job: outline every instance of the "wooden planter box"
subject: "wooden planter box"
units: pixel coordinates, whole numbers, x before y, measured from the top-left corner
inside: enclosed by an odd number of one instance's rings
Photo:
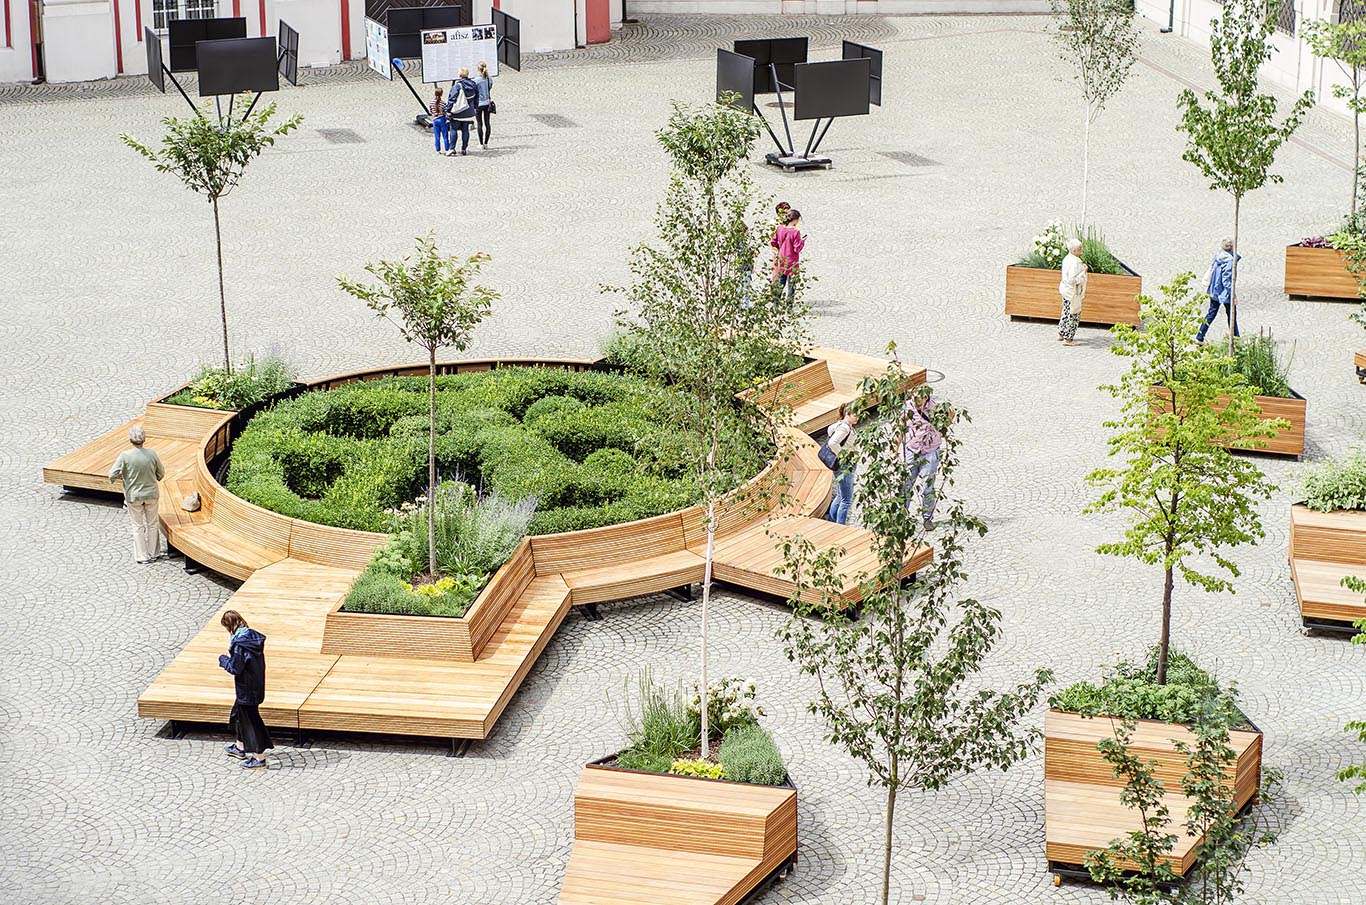
[[[559,898],[560,905],[584,905],[605,901],[738,903],[770,877],[786,870],[797,858],[797,790],[789,781],[783,786],[766,786],[628,770],[594,763],[584,769],[574,795],[574,844]]]
[[[508,611],[534,577],[530,538],[525,538],[509,560],[496,571],[463,617],[421,616],[342,611],[343,598],[326,614],[321,651],[326,654],[422,659],[445,659],[475,662]]]
[[[1284,279],[1284,291],[1289,297],[1307,299],[1342,299],[1356,301],[1359,297],[1358,279],[1347,269],[1345,253],[1333,248],[1320,248],[1291,245],[1286,248]]]
[[[1122,323],[1138,326],[1140,322],[1137,296],[1142,292],[1141,277],[1121,263],[1127,275],[1089,274],[1080,323],[1106,326]],[[1062,300],[1059,291],[1060,271],[1009,265],[1006,269],[1005,312],[1012,317],[1058,320],[1061,316]]]
[[[1362,350],[1355,353],[1354,360],[1355,369],[1360,383],[1366,384],[1366,350]]]
[[[1307,410],[1307,400],[1291,389],[1293,397],[1254,396],[1255,400],[1261,411],[1259,419],[1264,421],[1283,418],[1290,422],[1290,426],[1268,440],[1264,446],[1230,444],[1229,448],[1256,452],[1300,456],[1304,453]],[[1154,398],[1154,407],[1161,407],[1167,398],[1165,387],[1155,386],[1150,388]]]
[[[1291,507],[1289,550],[1290,567],[1303,624],[1307,627],[1355,634],[1354,622],[1366,618],[1366,596],[1341,586],[1342,578],[1348,576],[1366,578],[1366,511],[1346,511],[1320,512],[1298,503]]]
[[[1046,714],[1044,755],[1046,855],[1052,869],[1067,873],[1083,864],[1087,853],[1104,849],[1112,840],[1142,827],[1138,812],[1121,804],[1119,796],[1125,781],[1117,778],[1097,747],[1102,738],[1113,738],[1120,721],[1107,717],[1086,718],[1076,713],[1052,710]],[[1174,746],[1172,739],[1193,743],[1195,735],[1181,724],[1138,720],[1129,750],[1157,764],[1156,776],[1163,782],[1172,823],[1169,831],[1178,834],[1178,841],[1167,863],[1179,877],[1193,866],[1200,839],[1187,835],[1183,827],[1189,802],[1181,792],[1181,781],[1186,772],[1185,757]],[[1236,807],[1242,810],[1257,794],[1261,779],[1262,735],[1260,731],[1231,731],[1229,741],[1237,759],[1226,776],[1234,787]]]

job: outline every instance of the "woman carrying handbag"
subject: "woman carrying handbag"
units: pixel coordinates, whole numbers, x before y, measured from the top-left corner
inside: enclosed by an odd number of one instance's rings
[[[476,90],[475,111],[478,136],[481,148],[486,148],[491,135],[491,115],[496,112],[496,105],[491,97],[492,78],[489,74],[487,64],[481,61],[477,66],[478,76],[473,80]]]

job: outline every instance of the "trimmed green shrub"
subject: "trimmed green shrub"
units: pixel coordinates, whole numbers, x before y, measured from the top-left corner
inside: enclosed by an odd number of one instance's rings
[[[1187,656],[1176,651],[1169,651],[1167,682],[1162,685],[1155,684],[1158,651],[1154,648],[1145,664],[1121,663],[1097,685],[1084,681],[1073,684],[1050,698],[1050,707],[1095,716],[1110,716],[1122,719],[1148,719],[1179,723],[1191,723],[1206,702],[1217,696],[1231,696]],[[1246,724],[1246,717],[1239,712],[1239,719]]]
[[[1344,457],[1311,467],[1307,470],[1301,486],[1304,504],[1310,508],[1319,511],[1354,510],[1366,510],[1366,453],[1358,451]]]
[[[535,499],[537,508],[528,531],[538,534],[602,526],[661,514],[691,505],[701,495],[695,476],[698,456],[671,424],[693,404],[685,395],[642,377],[600,372],[572,372],[546,368],[512,368],[437,378],[437,462],[442,475],[461,479],[508,500]],[[255,416],[233,446],[227,487],[246,500],[286,516],[346,528],[387,531],[390,511],[415,497],[425,485],[428,404],[426,378],[391,378],[353,383],[288,399]],[[736,484],[758,473],[772,452],[767,440],[737,413],[722,425],[722,466]]]
[[[779,785],[785,780],[787,773],[782,757],[771,737],[760,725],[754,723],[729,729],[726,733],[719,750],[718,758],[727,778],[735,781],[768,785]]]
[[[203,366],[186,387],[166,399],[169,404],[228,410],[241,410],[286,390],[293,384],[295,377],[293,369],[277,356],[267,356],[258,361],[254,355],[229,373],[222,367]]]

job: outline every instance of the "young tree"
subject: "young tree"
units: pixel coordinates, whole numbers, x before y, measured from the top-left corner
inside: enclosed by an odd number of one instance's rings
[[[257,113],[246,116],[236,122],[219,122],[209,106],[189,118],[166,117],[161,121],[167,130],[158,149],[142,144],[127,133],[121,133],[120,139],[152,163],[157,171],[176,175],[188,189],[204,196],[210,203],[213,212],[225,373],[232,374],[232,364],[229,350],[220,213],[220,200],[238,185],[248,165],[281,137],[296,129],[303,120],[300,113],[276,124],[270,122],[276,111],[275,103],[271,103]]]
[[[1186,762],[1180,790],[1189,802],[1183,828],[1188,836],[1200,839],[1195,866],[1185,874],[1182,886],[1168,863],[1179,837],[1172,830],[1172,818],[1163,798],[1167,790],[1156,774],[1156,763],[1142,759],[1128,750],[1135,724],[1128,720],[1116,728],[1115,737],[1099,742],[1103,758],[1113,766],[1115,777],[1125,781],[1119,799],[1140,813],[1140,828],[1112,841],[1106,849],[1088,854],[1085,863],[1094,881],[1111,886],[1111,895],[1142,905],[1228,905],[1245,891],[1243,876],[1250,852],[1274,844],[1276,837],[1269,827],[1269,805],[1274,803],[1282,774],[1264,766],[1254,808],[1239,815],[1233,777],[1238,762],[1230,740],[1230,727],[1238,720],[1233,700],[1227,693],[1210,695],[1190,729],[1195,741],[1174,740],[1175,746]]]
[[[438,568],[435,525],[437,479],[435,446],[436,428],[436,358],[438,350],[449,347],[461,352],[468,347],[474,329],[489,313],[498,293],[474,282],[489,256],[479,252],[462,261],[441,254],[431,236],[418,239],[416,259],[406,257],[399,261],[382,261],[366,265],[365,270],[380,282],[365,285],[342,275],[337,278],[341,289],[366,303],[377,315],[394,323],[405,341],[419,345],[427,351],[429,366],[429,425],[427,501],[429,573],[435,578]]]
[[[1337,775],[1340,781],[1359,781],[1354,790],[1356,794],[1366,794],[1366,762],[1341,769]],[[1353,575],[1342,578],[1341,585],[1358,593],[1366,594],[1366,580]],[[1359,741],[1366,743],[1366,720],[1359,720],[1348,723],[1345,728],[1349,732],[1354,733]],[[1366,618],[1355,623],[1359,633],[1351,639],[1354,644],[1366,645]]]
[[[1086,480],[1103,491],[1084,511],[1088,513],[1123,510],[1130,520],[1122,540],[1099,545],[1098,552],[1161,565],[1164,573],[1157,684],[1166,682],[1174,577],[1178,572],[1186,583],[1209,592],[1234,590],[1229,580],[1191,560],[1207,553],[1221,570],[1237,577],[1238,567],[1219,551],[1264,537],[1256,503],[1276,489],[1254,464],[1231,455],[1225,444],[1259,445],[1290,425],[1284,419],[1260,420],[1254,392],[1220,349],[1195,344],[1194,335],[1201,321],[1191,275],[1187,272],[1161,288],[1161,298],[1139,296],[1143,330],[1125,324],[1114,326],[1112,352],[1132,361],[1118,384],[1101,386],[1121,403],[1120,418],[1104,422],[1110,430],[1109,455],[1121,461],[1115,466],[1095,469]]]
[[[976,676],[999,637],[1000,611],[975,599],[957,597],[965,578],[964,539],[987,532],[984,523],[966,512],[961,501],[950,497],[960,444],[945,412],[938,426],[944,434],[937,491],[942,514],[933,564],[907,587],[901,578],[905,555],[923,542],[925,529],[916,498],[909,506],[906,479],[912,466],[902,462],[900,429],[908,380],[896,363],[882,377],[864,383],[862,399],[876,401],[876,423],[863,430],[860,444],[851,452],[860,480],[863,523],[871,532],[877,570],[861,577],[861,616],[855,621],[838,612],[842,582],[835,570],[843,549],[818,553],[810,541],[798,535],[784,542],[786,569],[794,580],[793,617],[779,633],[790,659],[819,682],[819,695],[808,707],[827,724],[828,738],[866,766],[869,782],[886,789],[881,903],[890,901],[893,828],[898,792],[939,789],[958,776],[986,768],[1006,769],[1028,753],[1039,732],[1018,730],[1019,720],[1035,706],[1052,674],[1044,669],[1011,691],[982,690]]]
[[[707,534],[701,613],[701,748],[704,758],[710,754],[708,709],[707,640],[717,506],[722,496],[736,488],[736,473],[726,466],[722,426],[736,406],[736,394],[752,385],[757,360],[774,352],[798,353],[808,345],[806,327],[809,311],[799,287],[789,296],[775,289],[766,278],[755,279],[754,266],[772,233],[767,214],[757,201],[746,163],[761,126],[754,115],[713,103],[694,110],[676,105],[668,124],[656,134],[671,160],[671,176],[657,215],[658,243],[636,247],[630,266],[634,282],[627,290],[634,310],[620,319],[636,344],[634,355],[639,366],[667,379],[687,394],[693,404],[677,418],[678,430],[690,447],[706,513]]]
[[[1361,95],[1366,85],[1366,20],[1360,19],[1337,23],[1327,19],[1314,19],[1305,24],[1302,34],[1317,56],[1334,61],[1347,79],[1347,84],[1333,84],[1332,89],[1333,96],[1344,100],[1352,115],[1353,125],[1354,150],[1352,164],[1353,178],[1348,220],[1354,224],[1358,207],[1361,170],[1361,113],[1366,110],[1366,99]]]
[[[1277,150],[1291,136],[1313,103],[1312,90],[1298,98],[1283,121],[1277,124],[1277,103],[1272,95],[1258,92],[1258,72],[1273,51],[1269,42],[1280,0],[1224,0],[1219,17],[1211,22],[1211,60],[1221,90],[1204,92],[1204,105],[1190,88],[1182,91],[1177,102],[1183,118],[1177,129],[1186,134],[1187,146],[1182,158],[1195,165],[1210,182],[1210,190],[1222,190],[1233,196],[1233,264],[1229,313],[1229,351],[1233,350],[1233,323],[1236,318],[1240,209],[1243,196],[1269,182],[1280,183],[1283,177],[1269,172]]]
[[[1052,33],[1063,61],[1071,63],[1084,100],[1082,196],[1080,228],[1085,236],[1089,177],[1089,131],[1109,100],[1124,86],[1135,60],[1140,37],[1132,4],[1123,0],[1050,0],[1053,16]]]

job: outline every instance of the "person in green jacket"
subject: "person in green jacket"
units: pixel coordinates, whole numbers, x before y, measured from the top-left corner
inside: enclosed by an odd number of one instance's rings
[[[164,465],[154,450],[144,448],[145,434],[142,425],[135,425],[127,432],[132,448],[123,451],[118,457],[109,475],[111,483],[122,478],[125,506],[130,516],[134,542],[135,560],[141,564],[150,563],[160,556],[161,540],[159,522],[159,482],[165,475]]]

